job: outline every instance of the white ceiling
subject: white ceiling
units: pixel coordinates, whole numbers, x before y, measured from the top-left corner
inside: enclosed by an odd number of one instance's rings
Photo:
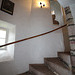
[[[59,3],[64,7],[74,4],[75,4],[75,0],[58,0]]]

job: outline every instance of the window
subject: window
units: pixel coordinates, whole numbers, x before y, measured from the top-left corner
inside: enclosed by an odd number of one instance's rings
[[[16,26],[7,22],[0,20],[0,45],[1,45],[15,41],[15,32]],[[15,45],[13,43],[13,45],[2,47],[0,49],[0,62],[8,61],[12,61],[14,58],[14,49]]]
[[[7,35],[7,30],[4,28],[0,28],[0,45],[2,45],[6,43]],[[7,48],[5,47],[1,47],[0,50],[5,50]]]

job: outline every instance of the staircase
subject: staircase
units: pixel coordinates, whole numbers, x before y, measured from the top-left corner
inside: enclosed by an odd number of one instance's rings
[[[72,74],[71,63],[70,57],[71,59],[70,54],[69,52],[58,52],[58,57],[48,58],[44,58],[44,64],[30,64],[29,67],[29,71],[22,74],[18,74],[20,75],[75,75],[75,73],[73,74]]]

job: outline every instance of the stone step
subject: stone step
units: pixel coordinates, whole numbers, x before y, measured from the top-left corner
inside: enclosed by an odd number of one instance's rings
[[[26,72],[21,74],[17,74],[20,75],[34,75],[28,71]]]
[[[60,59],[56,57],[54,58],[45,58],[44,60],[46,65],[50,68],[55,72],[56,72],[57,75],[72,75],[71,71],[64,65],[64,62],[63,64],[61,60],[60,62]]]
[[[75,67],[73,65],[72,69],[73,75],[75,75]]]
[[[62,61],[71,69],[71,59],[70,52],[58,52],[58,56],[61,60]]]
[[[48,69],[48,67],[44,64],[30,64],[29,66],[29,70],[32,74],[37,75],[55,75],[52,71]]]
[[[73,68],[74,66],[75,68],[75,55],[72,55],[71,58]]]

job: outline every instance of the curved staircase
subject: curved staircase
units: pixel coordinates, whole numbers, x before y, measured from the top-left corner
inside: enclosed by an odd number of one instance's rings
[[[71,59],[70,53],[68,52],[58,52],[58,57],[48,58],[44,58],[44,64],[30,64],[29,67],[29,71],[22,74],[18,74],[20,75],[75,75],[75,73],[73,74],[72,73],[71,62],[70,58]]]

